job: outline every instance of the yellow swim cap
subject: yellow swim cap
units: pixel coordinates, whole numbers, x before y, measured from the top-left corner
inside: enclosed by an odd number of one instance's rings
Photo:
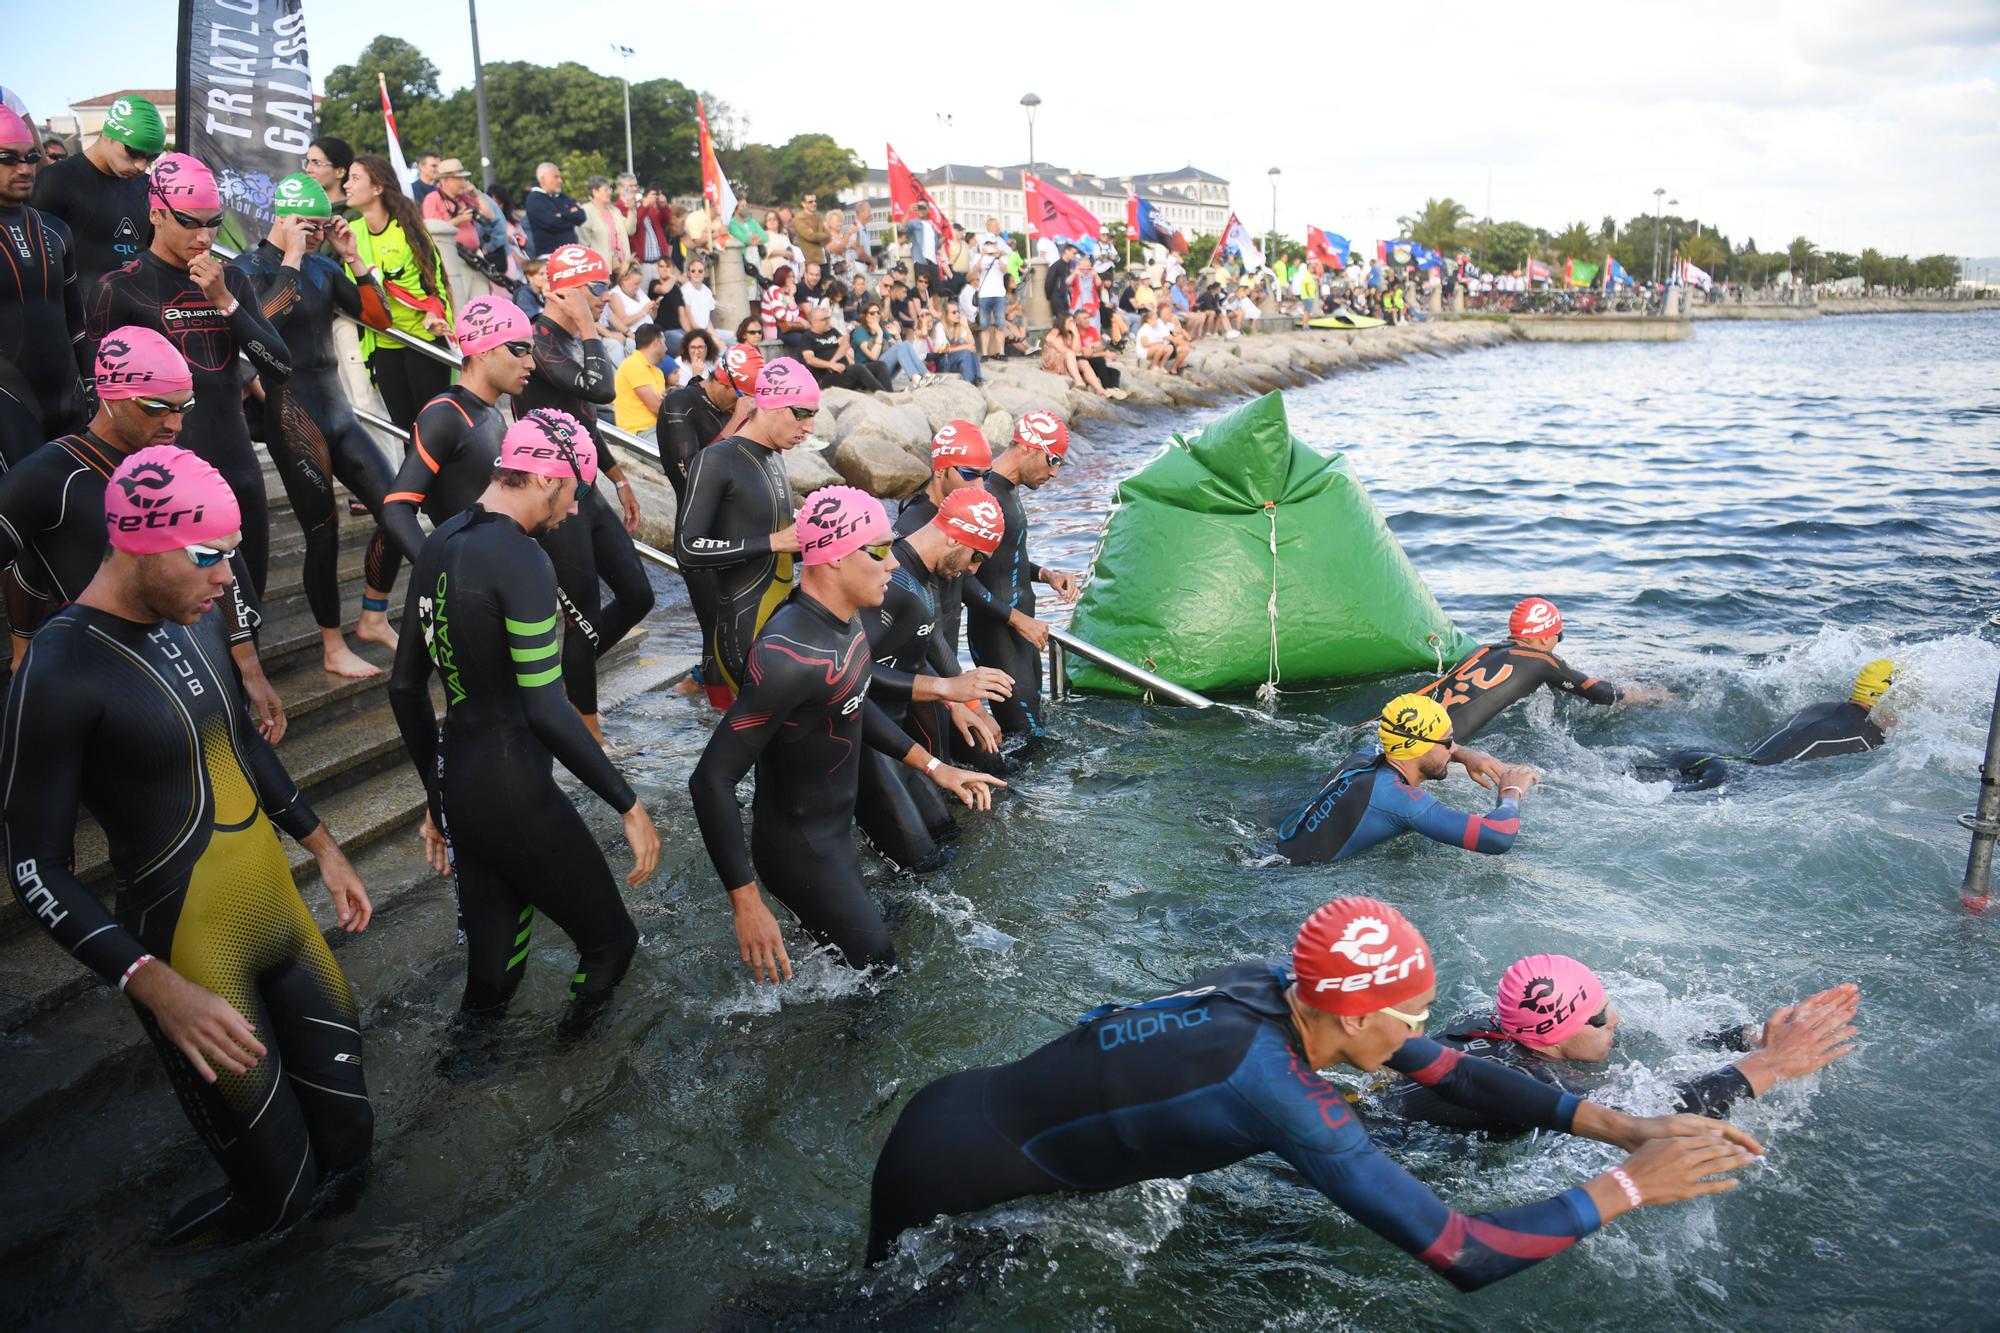
[[[1446,709],[1434,699],[1424,695],[1412,693],[1395,697],[1384,707],[1378,727],[1378,735],[1386,755],[1393,759],[1407,759],[1420,756],[1448,737],[1452,729],[1452,721]]]
[[[1871,706],[1878,702],[1893,684],[1896,668],[1894,659],[1882,658],[1870,662],[1862,668],[1855,679],[1850,698],[1852,702],[1866,706]]]

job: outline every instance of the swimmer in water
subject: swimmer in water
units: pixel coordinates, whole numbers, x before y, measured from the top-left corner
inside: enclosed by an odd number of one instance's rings
[[[1848,699],[1818,703],[1802,710],[1744,754],[1727,754],[1709,750],[1686,750],[1669,755],[1659,764],[1639,767],[1642,779],[1672,778],[1676,792],[1709,790],[1721,786],[1730,776],[1727,761],[1739,761],[1761,766],[1871,751],[1884,744],[1889,717],[1875,714],[1875,706],[1894,683],[1896,665],[1892,659],[1882,658],[1867,663],[1857,675]]]
[[[1509,639],[1480,647],[1447,674],[1416,692],[1441,702],[1451,716],[1455,738],[1468,742],[1500,712],[1544,686],[1601,705],[1669,703],[1673,696],[1660,688],[1640,685],[1621,687],[1576,670],[1553,651],[1563,636],[1563,619],[1557,606],[1546,598],[1530,597],[1518,602],[1509,619]]]
[[[1743,1131],[1695,1116],[1633,1117],[1582,1099],[1495,1062],[1466,1057],[1421,1035],[1438,987],[1433,957],[1423,936],[1396,909],[1371,898],[1345,898],[1324,905],[1299,930],[1290,960],[1255,959],[1222,968],[1158,998],[1092,1010],[1066,1033],[1014,1063],[954,1073],[921,1089],[903,1109],[878,1159],[872,1183],[867,1262],[880,1263],[903,1231],[1015,1199],[1065,1191],[1102,1192],[1150,1179],[1187,1177],[1271,1152],[1283,1158],[1341,1209],[1463,1290],[1475,1290],[1552,1257],[1632,1208],[1729,1191],[1734,1181],[1703,1179],[1738,1170],[1763,1150]],[[1620,1165],[1554,1197],[1473,1217],[1455,1211],[1373,1145],[1337,1087],[1316,1071],[1345,1065],[1365,1071],[1392,1068],[1462,1105],[1616,1145],[1634,1153]]]
[[[1501,978],[1494,1006],[1444,1026],[1437,1043],[1468,1055],[1501,1062],[1572,1094],[1587,1095],[1615,1043],[1621,1018],[1592,969],[1567,956],[1540,954],[1518,960]],[[1859,988],[1847,982],[1777,1010],[1761,1029],[1749,1024],[1709,1036],[1707,1045],[1744,1054],[1741,1059],[1676,1085],[1675,1111],[1720,1119],[1742,1098],[1758,1098],[1775,1086],[1810,1074],[1852,1053]],[[1380,1094],[1380,1108],[1398,1119],[1505,1136],[1526,1133],[1532,1126],[1453,1105],[1416,1081],[1400,1079]]]
[[[1413,829],[1434,840],[1487,854],[1505,853],[1513,845],[1520,826],[1520,801],[1540,777],[1527,765],[1508,765],[1487,754],[1455,745],[1453,722],[1441,703],[1421,694],[1404,694],[1386,704],[1378,722],[1376,738],[1347,759],[1312,799],[1289,815],[1281,824],[1277,851],[1296,864],[1340,861]],[[1451,763],[1459,763],[1475,781],[1498,788],[1499,801],[1487,815],[1470,814],[1448,807],[1423,790],[1424,782],[1444,777]]]

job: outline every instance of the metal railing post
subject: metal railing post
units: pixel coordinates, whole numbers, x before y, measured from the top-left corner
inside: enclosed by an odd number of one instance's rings
[[[1197,709],[1213,708],[1213,702],[1197,692],[1181,686],[1058,628],[1051,628],[1050,639],[1052,647],[1059,644],[1068,653],[1084,658],[1103,669],[1178,703]]]
[[[1051,697],[1053,702],[1065,702],[1070,695],[1067,671],[1067,653],[1061,642],[1051,636],[1047,643]]]
[[[1960,888],[1961,902],[1973,913],[1984,913],[1991,905],[1991,876],[1996,838],[2000,838],[2000,684],[1996,684],[1995,702],[1990,722],[1985,759],[1980,769],[1980,785],[1976,811],[1959,817],[1960,824],[1972,831],[1972,838],[1965,876]]]

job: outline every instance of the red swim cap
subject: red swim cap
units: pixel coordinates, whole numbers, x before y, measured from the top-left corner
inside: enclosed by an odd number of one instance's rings
[[[1004,517],[999,504],[985,489],[967,485],[947,495],[931,523],[953,539],[985,555],[992,555],[1004,535]]]
[[[160,156],[152,167],[150,188],[153,195],[170,208],[182,211],[211,212],[222,208],[222,201],[212,171],[197,159],[184,153],[174,152]]]
[[[462,356],[470,358],[510,341],[524,341],[532,339],[532,325],[526,314],[513,302],[503,297],[488,295],[469,301],[459,313],[454,332]]]
[[[151,555],[218,540],[241,532],[241,511],[235,495],[217,470],[191,452],[172,445],[154,445],[132,453],[112,473],[105,488],[104,505],[108,541],[112,547],[135,555]]]
[[[498,466],[560,480],[574,478],[579,474],[586,485],[595,479],[598,468],[597,448],[585,428],[571,415],[559,409],[536,408],[509,427],[502,440]]]
[[[739,342],[729,347],[723,355],[719,375],[740,394],[753,393],[764,364],[761,352],[755,345]]]
[[[1561,613],[1554,603],[1542,597],[1529,597],[1519,602],[1512,611],[1509,622],[1509,635],[1520,637],[1537,637],[1561,633],[1563,628]]]
[[[556,248],[545,260],[545,274],[551,292],[586,286],[591,283],[608,281],[609,273],[605,259],[593,249],[579,244],[571,244]]]
[[[855,487],[835,484],[816,491],[807,497],[798,513],[797,525],[802,561],[807,567],[834,562],[865,546],[889,539],[892,529],[880,501]]]
[[[1065,424],[1050,411],[1036,410],[1024,414],[1017,420],[1013,435],[1013,443],[1044,451],[1056,457],[1065,456],[1069,445],[1069,433]]]
[[[1498,1025],[1507,1036],[1538,1046],[1556,1046],[1577,1032],[1606,1004],[1607,997],[1601,982],[1589,967],[1567,956],[1542,954],[1521,959],[1509,968],[1500,981],[1497,997]]]
[[[990,468],[992,463],[991,447],[982,430],[969,421],[955,419],[947,422],[934,435],[931,450],[931,464],[934,472],[950,467]]]
[[[1332,1014],[1359,1016],[1392,1006],[1427,991],[1436,984],[1430,951],[1420,932],[1394,908],[1373,898],[1355,897],[1330,901],[1312,914],[1298,932],[1293,951],[1293,968],[1300,999],[1310,1006]]]
[[[95,359],[95,379],[99,400],[114,400],[187,391],[193,388],[191,373],[181,353],[163,335],[148,327],[127,325],[111,330],[99,343]]]

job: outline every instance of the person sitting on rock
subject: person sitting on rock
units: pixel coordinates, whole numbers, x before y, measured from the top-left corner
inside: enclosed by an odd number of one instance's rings
[[[856,362],[850,342],[832,325],[831,312],[824,303],[811,307],[808,317],[808,338],[801,350],[802,358],[821,388],[838,387],[863,392],[876,392],[889,390],[893,371],[880,360]]]

